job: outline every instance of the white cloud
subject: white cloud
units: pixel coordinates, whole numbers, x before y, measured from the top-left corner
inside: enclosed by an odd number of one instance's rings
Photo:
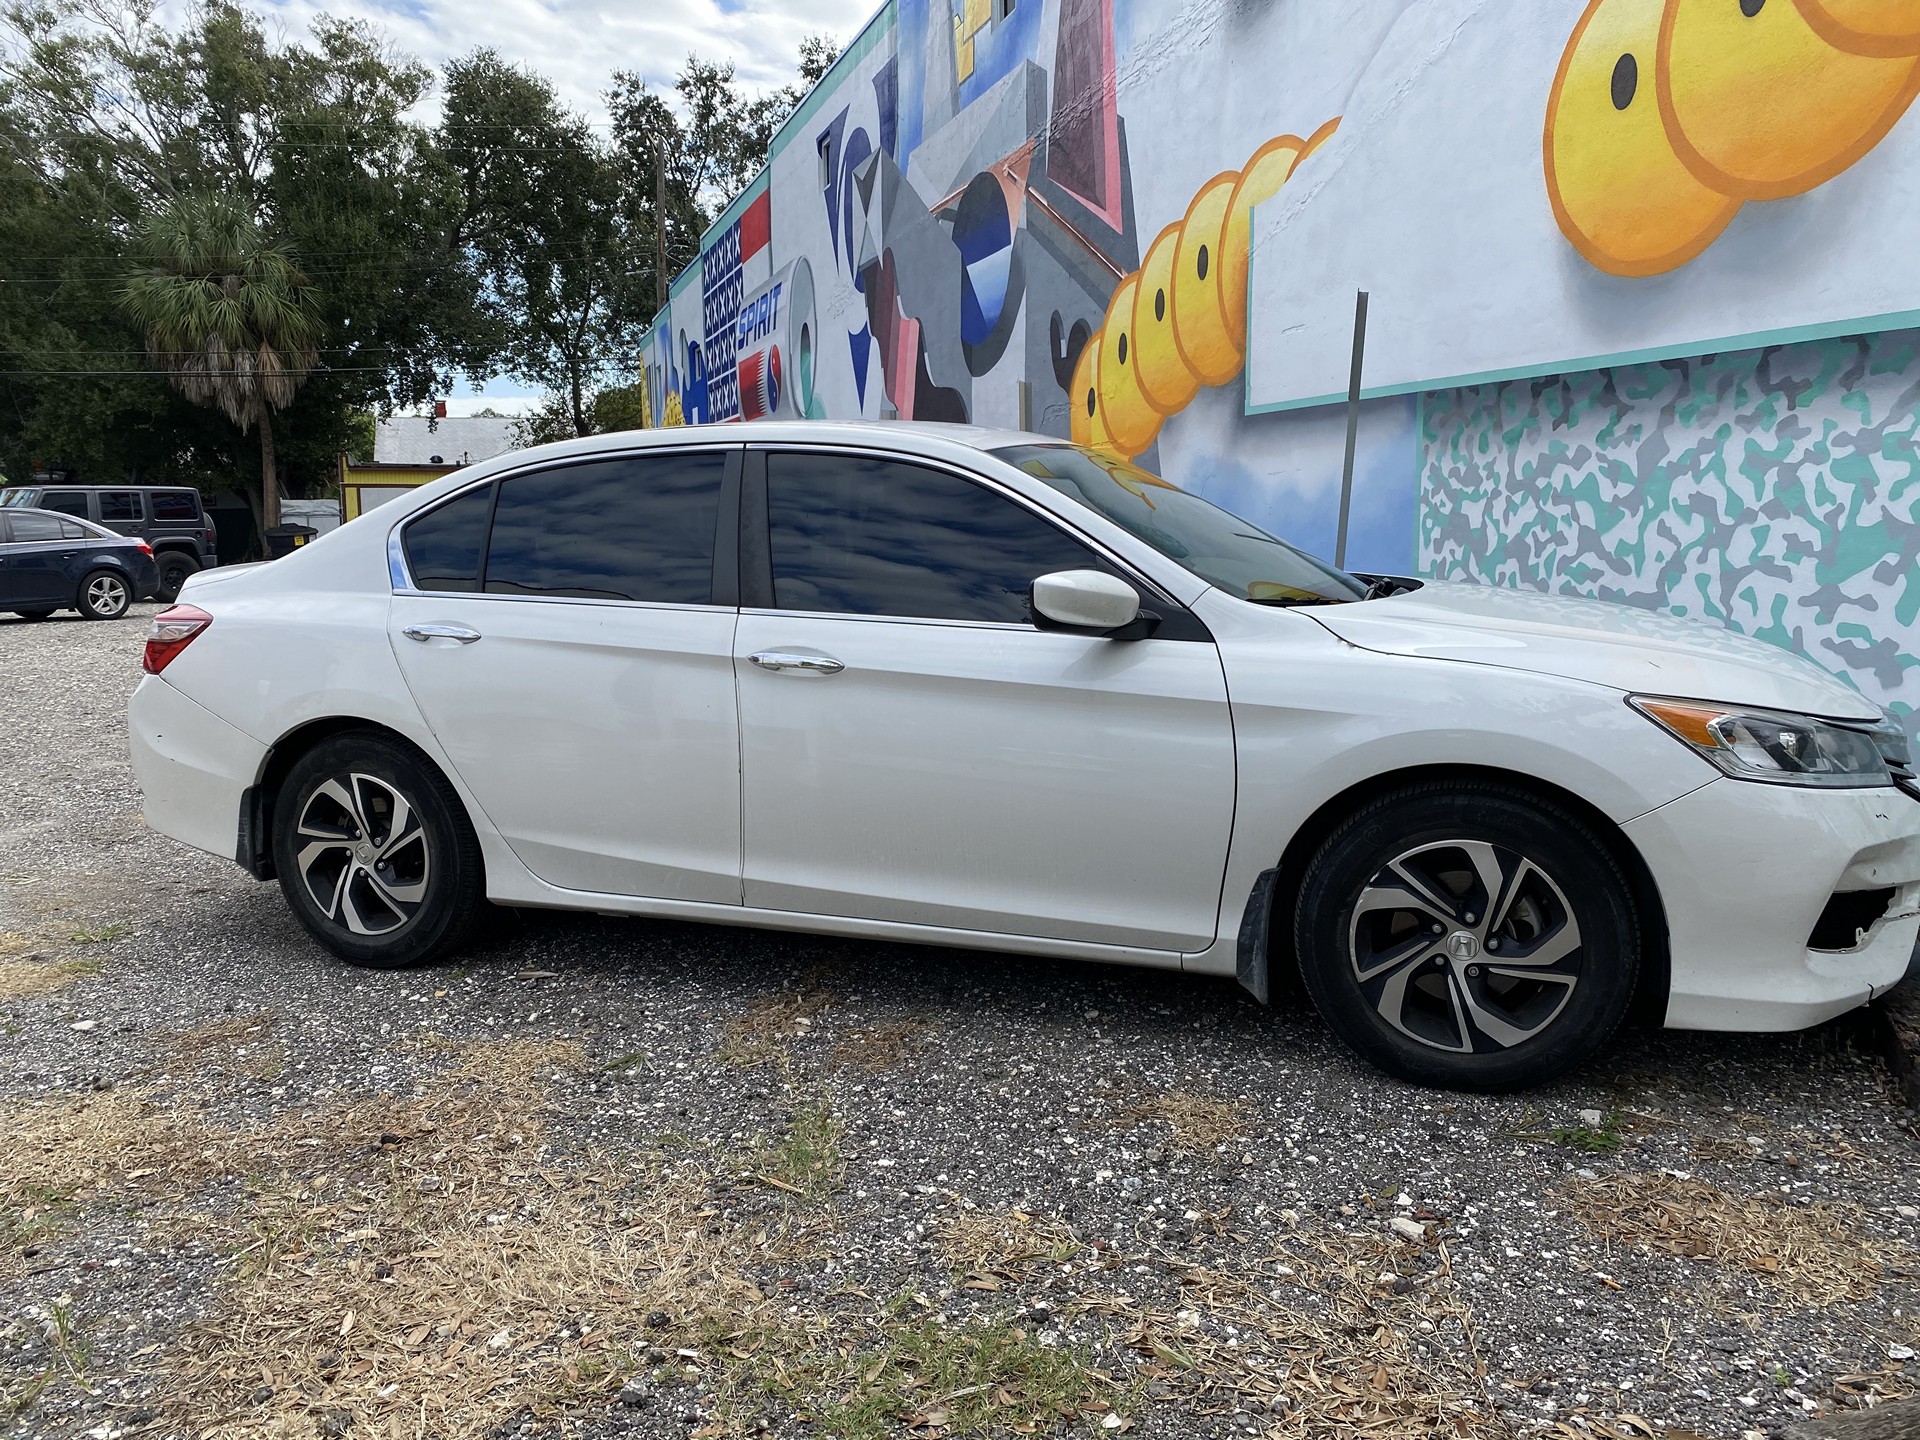
[[[367,20],[391,37],[397,48],[435,66],[483,46],[552,80],[565,103],[596,122],[606,119],[602,95],[614,70],[629,70],[666,89],[690,53],[718,62],[734,61],[741,79],[756,90],[792,81],[800,42],[807,34],[824,33],[843,46],[855,36],[873,14],[873,0],[740,0],[727,7],[714,0],[643,0],[618,7],[595,0],[489,0],[480,4],[439,0],[266,0],[261,9],[296,35],[320,14]]]

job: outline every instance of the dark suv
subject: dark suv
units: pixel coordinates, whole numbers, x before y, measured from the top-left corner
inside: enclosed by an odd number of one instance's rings
[[[187,577],[199,569],[217,565],[215,527],[195,489],[178,487],[35,484],[0,489],[0,507],[25,507],[53,511],[88,520],[121,534],[146,540],[151,548],[157,572],[156,599],[171,603]]]

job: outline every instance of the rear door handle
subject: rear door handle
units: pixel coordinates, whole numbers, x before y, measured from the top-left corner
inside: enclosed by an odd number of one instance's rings
[[[844,663],[827,656],[791,652],[767,651],[753,654],[749,658],[753,664],[769,671],[782,671],[795,670],[829,675],[839,673],[845,669]]]
[[[425,643],[433,639],[441,638],[454,640],[463,645],[470,644],[483,638],[478,631],[461,625],[429,623],[405,626],[402,633],[416,642]]]

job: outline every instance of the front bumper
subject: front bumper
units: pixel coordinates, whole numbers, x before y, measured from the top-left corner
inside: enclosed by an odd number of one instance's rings
[[[136,689],[129,706],[130,746],[134,771],[143,796],[144,815],[150,828],[227,859],[235,859],[243,795],[256,782],[268,748],[213,714],[159,676],[148,675]]]
[[[1740,1031],[1785,1031],[1809,1027],[1863,1004],[1903,979],[1920,930],[1920,804],[1898,789],[1822,790],[1720,778],[1623,826],[1646,860],[1663,899],[1669,935],[1673,978],[1665,1022],[1671,1028]],[[1890,902],[1857,944],[1842,950],[1814,949],[1807,942],[1835,892],[1892,889]]]

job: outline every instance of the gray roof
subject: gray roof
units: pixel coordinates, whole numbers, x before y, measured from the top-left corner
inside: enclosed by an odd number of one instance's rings
[[[402,416],[376,421],[374,464],[432,464],[463,465],[476,463],[519,447],[519,420],[509,417],[452,417],[440,419]]]

